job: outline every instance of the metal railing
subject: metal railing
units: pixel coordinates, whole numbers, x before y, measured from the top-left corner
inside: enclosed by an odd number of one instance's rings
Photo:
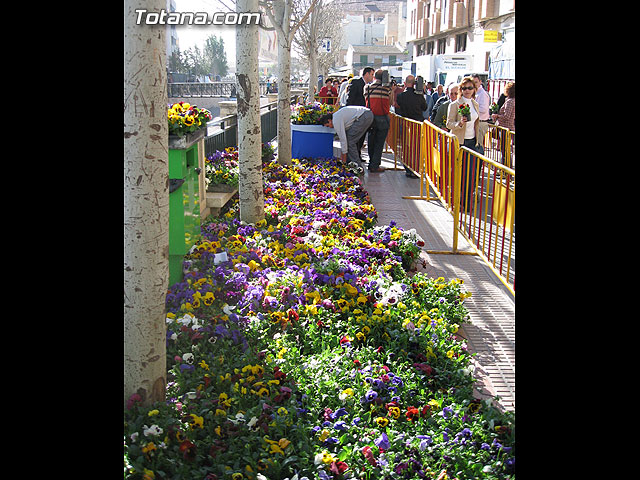
[[[430,253],[475,254],[480,256],[510,291],[515,296],[515,170],[513,166],[515,162],[515,133],[500,127],[491,128],[484,140],[486,156],[464,147],[460,147],[457,137],[428,122],[419,122],[390,113],[390,128],[386,143],[394,153],[394,169],[397,160],[420,176],[420,195],[402,198],[431,201],[429,185],[453,217],[453,242],[451,251],[426,251]],[[475,252],[463,252],[458,250],[458,235],[463,235]]]
[[[232,81],[224,82],[208,82],[204,83],[194,82],[175,82],[167,83],[168,95],[169,98],[187,97],[231,97],[236,88],[236,83]],[[265,82],[259,82],[259,87],[260,95],[265,95],[270,92],[266,91],[272,84]],[[308,84],[295,83],[291,82],[291,88],[299,88]]]
[[[456,229],[475,249],[493,271],[499,276],[510,291],[515,294],[515,170],[494,161],[466,147],[461,147],[457,161],[459,166],[458,170],[461,174],[459,212],[453,217]]]
[[[484,138],[483,144],[485,156],[496,162],[500,163],[508,167],[515,169],[515,132],[503,127],[495,125],[490,125],[487,133]]]
[[[214,130],[211,135],[205,136],[205,156],[212,155],[217,150],[223,150],[228,147],[237,146],[237,114],[233,114],[207,123],[207,129],[218,127],[218,130]],[[266,143],[272,141],[277,135],[277,102],[262,105],[260,109],[262,143]]]
[[[177,82],[175,83],[168,83],[168,97],[172,98],[183,97],[230,97],[235,89],[235,82],[215,82],[209,83],[187,82]],[[261,83],[260,88],[261,94],[266,94],[266,84],[264,84],[264,93],[263,90],[263,86]]]

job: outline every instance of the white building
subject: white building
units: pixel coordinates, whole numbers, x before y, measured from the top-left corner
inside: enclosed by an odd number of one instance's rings
[[[348,70],[356,75],[360,75],[362,69],[366,67],[372,67],[376,70],[382,68],[388,70],[392,76],[400,76],[400,72],[391,67],[401,67],[403,62],[408,59],[408,55],[404,53],[405,51],[397,44],[395,45],[349,45],[345,59]]]
[[[492,53],[501,50],[503,55],[512,55],[515,38],[515,0],[407,0],[407,21],[406,40],[416,74],[421,75],[428,81],[439,83],[454,81],[459,74],[477,73],[489,75]],[[514,68],[509,69],[501,68],[500,72],[508,72],[515,79]],[[503,47],[505,42],[511,42],[507,48]],[[402,72],[404,76],[413,72]],[[513,57],[512,67],[516,63]]]
[[[166,38],[166,51],[167,59],[171,57],[171,56],[175,51],[179,50],[179,41],[178,36],[175,25],[167,25]],[[166,12],[176,12],[176,7],[175,0],[166,0]]]
[[[336,63],[336,70],[345,73],[353,73],[360,76],[360,70],[366,66],[377,68],[400,64],[405,59],[406,1],[390,1],[378,0],[374,2],[346,2],[342,8],[343,16],[342,20],[344,34],[342,40],[339,59]]]

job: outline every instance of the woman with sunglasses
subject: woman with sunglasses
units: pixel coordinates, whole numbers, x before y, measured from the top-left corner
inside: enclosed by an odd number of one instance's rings
[[[479,106],[475,99],[476,88],[473,81],[472,77],[465,77],[460,83],[458,91],[458,100],[450,102],[447,113],[447,128],[458,137],[459,144],[484,155],[483,142],[484,136],[489,126],[484,122],[479,122]],[[469,105],[470,111],[470,120],[460,114],[458,108],[464,104]]]
[[[450,103],[448,107],[446,127],[458,138],[459,145],[468,148],[482,155],[484,154],[483,143],[485,134],[488,130],[488,123],[479,121],[479,104],[474,100],[476,89],[472,77],[464,77],[459,86],[457,100]],[[463,211],[469,211],[473,206],[473,200],[480,162],[472,155],[463,155],[462,188],[462,203]],[[465,104],[469,105],[469,119],[459,113],[459,107]]]

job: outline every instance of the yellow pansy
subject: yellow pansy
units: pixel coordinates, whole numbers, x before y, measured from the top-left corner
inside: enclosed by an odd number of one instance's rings
[[[141,449],[143,453],[147,453],[157,449],[154,443],[153,442],[149,442],[148,444]]]
[[[195,414],[190,414],[190,415],[193,419],[189,422],[192,428],[196,426],[203,428],[203,417],[199,416]]]
[[[278,453],[284,455],[284,452],[277,443],[274,443],[270,445],[270,448],[269,453],[273,454]]]
[[[353,397],[354,395],[354,390],[350,388],[348,388],[344,390],[339,394],[339,399],[342,400],[344,400],[350,397]]]
[[[203,297],[202,298],[203,302],[206,306],[210,306],[212,305],[214,300],[215,300],[214,294],[211,292],[206,292],[205,296]]]
[[[375,420],[376,423],[382,428],[387,426],[389,422],[390,421],[386,418],[382,417],[377,417]]]
[[[230,407],[231,403],[227,394],[223,392],[219,396],[218,403],[227,407]]]
[[[322,454],[322,462],[326,464],[330,464],[334,462],[336,460],[335,459],[331,454],[326,451],[325,450]]]
[[[155,478],[155,473],[152,471],[145,468],[143,470],[144,475],[143,476],[143,480],[154,480]]]

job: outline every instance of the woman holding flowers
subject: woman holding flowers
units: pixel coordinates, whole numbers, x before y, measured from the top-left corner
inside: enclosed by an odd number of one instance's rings
[[[488,127],[485,122],[483,126],[479,120],[479,106],[475,99],[476,88],[471,77],[465,77],[461,82],[458,89],[458,96],[457,100],[450,103],[448,109],[446,126],[457,136],[460,146],[464,146],[484,155],[483,142],[484,136]],[[468,109],[468,113],[464,115]]]
[[[488,127],[488,123],[479,121],[479,106],[475,99],[476,88],[472,77],[463,77],[458,89],[458,99],[450,103],[448,107],[446,126],[458,139],[460,145],[468,148],[480,154],[484,154],[483,143]],[[476,184],[476,178],[479,168],[479,161],[473,156],[467,156],[467,161],[463,163],[462,194],[470,209]]]

